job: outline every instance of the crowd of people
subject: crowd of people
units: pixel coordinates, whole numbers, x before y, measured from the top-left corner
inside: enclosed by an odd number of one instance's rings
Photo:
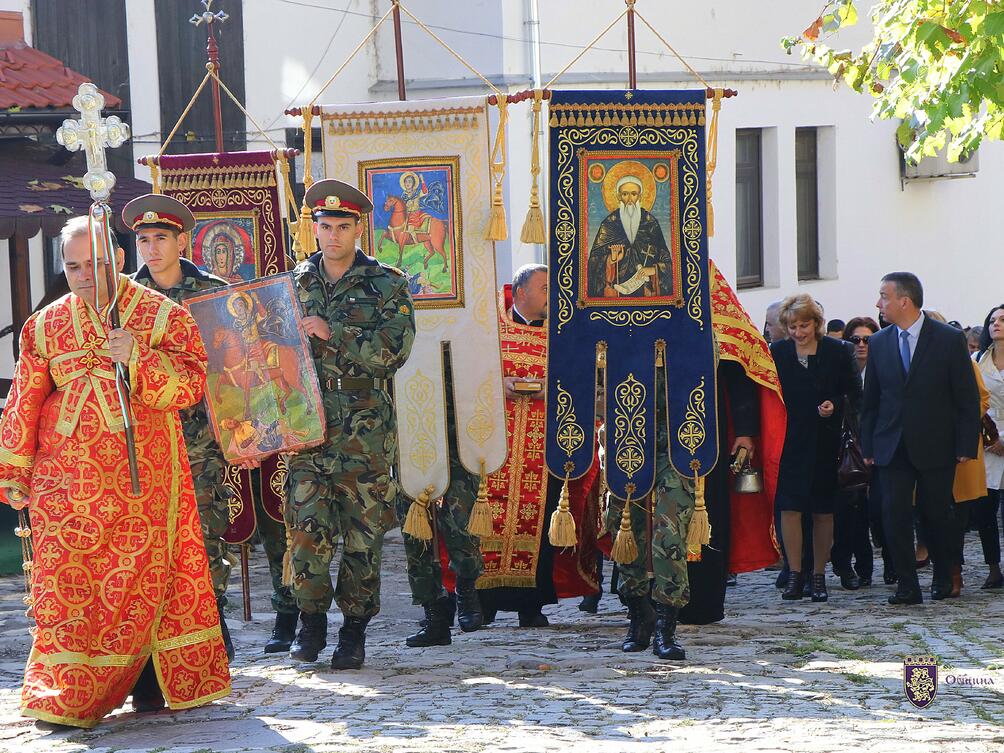
[[[805,293],[768,306],[764,332],[775,360],[789,417],[776,499],[779,538],[783,543],[783,566],[776,582],[784,600],[827,601],[825,572],[828,561],[844,589],[854,590],[873,585],[875,548],[881,551],[883,583],[897,586],[889,604],[915,604],[923,600],[917,573],[931,567],[930,597],[935,600],[960,597],[962,589],[963,540],[966,530],[978,530],[987,572],[982,589],[1004,588],[1000,564],[1000,517],[1004,446],[998,434],[1004,430],[1004,304],[992,307],[982,324],[967,327],[925,307],[921,281],[911,273],[891,273],[881,280],[877,315],[825,320],[822,306]]]
[[[348,183],[324,179],[307,190],[318,249],[291,273],[322,394],[326,424],[323,444],[289,455],[283,524],[258,515],[273,586],[274,630],[263,651],[315,663],[328,643],[328,613],[335,602],[343,616],[329,666],[338,671],[363,667],[367,626],[379,610],[383,534],[402,524],[412,598],[425,614],[405,648],[451,646],[454,619],[465,633],[478,630],[506,611],[517,612],[521,629],[548,626],[543,608],[561,598],[582,597],[582,611],[597,611],[604,554],[619,563],[614,575],[629,621],[623,652],[650,650],[661,660],[685,659],[676,624],[718,622],[733,574],[764,568],[783,559],[777,582],[784,600],[828,601],[827,564],[850,591],[873,584],[875,546],[881,550],[884,583],[897,586],[890,605],[923,602],[918,573],[930,563],[933,600],[960,597],[963,538],[969,525],[978,530],[988,571],[983,589],[1001,589],[999,513],[1004,456],[1004,303],[968,332],[924,306],[922,283],[912,273],[890,273],[880,281],[877,318],[826,321],[822,307],[808,295],[795,295],[768,307],[764,340],[712,263],[712,325],[718,337],[717,387],[719,464],[703,479],[682,476],[658,456],[654,489],[638,501],[616,499],[602,488],[598,446],[593,471],[578,479],[543,479],[549,269],[539,264],[522,267],[500,293],[498,314],[510,453],[502,470],[479,477],[459,462],[454,404],[446,402],[450,486],[441,500],[407,499],[396,481],[397,428],[391,381],[416,342],[414,304],[406,276],[358,248],[371,200]],[[127,277],[122,249],[94,264],[88,218],[74,218],[62,230],[61,251],[71,293],[35,313],[20,334],[20,359],[0,424],[0,501],[29,511],[35,550],[29,600],[36,625],[22,693],[22,712],[45,723],[90,727],[131,696],[135,711],[193,707],[228,695],[234,649],[223,612],[230,570],[223,536],[234,495],[225,484],[227,465],[202,402],[209,360],[195,320],[178,301],[227,284],[184,259],[196,218],[175,199],[150,194],[127,204],[122,221],[134,231],[144,266]],[[755,456],[765,471],[755,502],[733,505],[731,477]],[[667,446],[669,428],[664,405],[654,422],[658,448]],[[688,534],[698,511],[710,522],[709,540]],[[491,511],[491,524],[472,525],[476,501]],[[451,396],[454,365],[446,348],[445,395]],[[576,533],[555,531],[571,515]],[[130,448],[122,430],[130,422],[136,431]],[[336,583],[330,572],[341,545]]]

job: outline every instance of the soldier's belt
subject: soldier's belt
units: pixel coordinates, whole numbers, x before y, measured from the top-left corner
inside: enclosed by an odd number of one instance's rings
[[[327,391],[339,391],[368,390],[373,389],[386,391],[388,388],[388,379],[339,377],[337,378],[327,378],[321,381],[323,388]]]

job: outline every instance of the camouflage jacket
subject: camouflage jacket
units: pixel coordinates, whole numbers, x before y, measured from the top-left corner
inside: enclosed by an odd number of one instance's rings
[[[408,289],[407,279],[398,271],[357,250],[353,264],[337,282],[330,282],[324,275],[321,268],[322,253],[316,253],[295,268],[294,277],[304,316],[318,316],[324,319],[331,329],[331,337],[326,341],[310,337],[311,345],[322,390],[327,378],[350,377],[388,379],[403,365],[409,356],[415,335],[414,304]]]
[[[162,289],[156,283],[146,264],[139,268],[131,277],[135,281],[161,293],[180,305],[184,299],[198,293],[227,285],[226,281],[218,277],[208,274],[183,257],[180,261],[183,278],[178,284],[168,289]],[[197,458],[207,453],[222,454],[209,425],[204,401],[192,407],[179,411],[185,441],[190,458]]]

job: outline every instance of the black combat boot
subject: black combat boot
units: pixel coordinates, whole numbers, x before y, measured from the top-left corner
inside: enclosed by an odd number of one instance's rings
[[[448,597],[443,597],[431,603],[424,606],[426,618],[422,627],[418,632],[406,638],[406,645],[410,647],[445,646],[452,643],[450,626],[452,621]]]
[[[658,658],[666,660],[685,660],[685,652],[676,640],[675,633],[677,622],[678,608],[659,603],[655,605],[657,616],[654,635],[653,652]]]
[[[653,630],[655,625],[656,616],[648,596],[644,595],[629,598],[625,600],[629,613],[630,624],[628,633],[622,645],[622,651],[627,652],[637,652],[645,650],[649,647]]]
[[[483,624],[483,615],[479,597],[475,585],[476,579],[458,578],[456,584],[456,608],[459,626],[463,632],[472,632],[478,630]]]
[[[161,691],[155,670],[152,655],[147,661],[132,691],[132,705],[135,712],[144,713],[157,711],[165,707],[165,701]]]
[[[451,628],[454,625],[457,607],[457,601],[456,594],[449,592],[445,598],[447,601],[448,615],[448,624]],[[419,627],[426,627],[428,618],[424,617],[418,621]]]
[[[371,617],[355,617],[345,616],[343,625],[339,631],[339,640],[332,658],[331,665],[332,669],[340,670],[347,669],[361,669],[365,658],[365,629]]]
[[[235,655],[235,651],[224,614],[224,609],[223,605],[227,599],[224,595],[217,597],[217,606],[222,637],[229,662],[233,662]]]
[[[304,662],[315,662],[320,652],[326,647],[327,617],[326,613],[301,613],[300,617],[301,627],[298,635],[291,645],[289,655],[291,659]]]
[[[294,638],[299,617],[299,612],[289,613],[276,612],[274,627],[270,638],[264,647],[264,653],[276,653],[289,651]]]

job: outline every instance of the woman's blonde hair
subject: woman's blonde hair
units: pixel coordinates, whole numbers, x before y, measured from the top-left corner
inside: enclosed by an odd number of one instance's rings
[[[779,321],[786,329],[791,322],[803,320],[814,320],[816,324],[815,339],[820,340],[826,335],[824,314],[820,305],[808,294],[799,294],[785,298],[779,310]]]

